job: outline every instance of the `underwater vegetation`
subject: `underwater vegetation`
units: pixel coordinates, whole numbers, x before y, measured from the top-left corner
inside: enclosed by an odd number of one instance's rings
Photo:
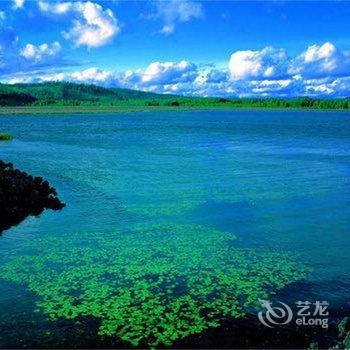
[[[115,336],[133,346],[169,346],[178,340],[212,327],[218,327],[223,319],[242,317],[256,306],[259,299],[267,298],[285,285],[303,278],[307,272],[307,268],[294,261],[290,254],[275,252],[235,248],[235,237],[230,233],[199,225],[155,224],[144,223],[136,225],[132,229],[118,230],[112,234],[103,233],[56,236],[51,235],[26,242],[25,252],[15,257],[9,254],[6,263],[0,267],[0,278],[24,285],[38,296],[38,308],[54,321],[60,318],[74,319],[80,316],[100,319],[99,334],[103,337]]]
[[[12,140],[12,135],[8,133],[1,132],[0,135],[0,141],[7,141]]]
[[[42,213],[44,209],[48,209],[59,210],[66,205],[58,199],[56,190],[50,186],[48,182],[39,177],[34,177],[24,172],[13,168],[12,163],[6,163],[0,160],[0,234],[4,230],[20,222],[30,215],[36,216]]]

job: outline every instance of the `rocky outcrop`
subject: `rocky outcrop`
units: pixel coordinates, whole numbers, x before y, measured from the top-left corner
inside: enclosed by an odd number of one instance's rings
[[[46,181],[41,177],[34,177],[22,171],[13,168],[13,164],[4,162],[0,160],[0,233],[14,225],[18,224],[28,216],[39,216],[45,209],[60,210],[66,205],[61,202],[57,196],[56,190]]]

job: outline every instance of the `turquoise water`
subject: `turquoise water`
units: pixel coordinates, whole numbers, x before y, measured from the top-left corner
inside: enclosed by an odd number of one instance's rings
[[[6,116],[0,117],[0,129],[4,129],[14,135],[14,141],[0,144],[0,159],[13,162],[15,166],[34,175],[44,176],[58,191],[59,196],[68,206],[60,212],[46,211],[38,218],[29,218],[0,236],[0,267],[10,260],[28,253],[40,237],[43,247],[53,235],[64,242],[68,236],[78,246],[81,235],[100,233],[109,237],[117,230],[127,230],[137,224],[154,224],[199,225],[237,236],[235,244],[245,249],[276,251],[295,256],[297,261],[310,268],[305,282],[312,286],[312,292],[303,294],[304,300],[326,300],[336,309],[349,308],[350,266],[349,252],[350,244],[349,226],[350,222],[350,114],[342,112],[216,111],[141,113],[109,115]],[[87,326],[73,326],[62,321],[47,320],[42,312],[34,312],[38,296],[23,285],[3,279],[0,283],[0,347],[29,345],[35,333],[40,344],[66,346],[73,342],[79,343],[79,334],[85,334]],[[289,295],[289,300],[298,301],[299,295]]]

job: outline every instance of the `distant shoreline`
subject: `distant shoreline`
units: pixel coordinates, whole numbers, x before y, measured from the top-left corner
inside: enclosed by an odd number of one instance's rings
[[[350,110],[350,97],[331,99],[314,98],[306,96],[292,98],[264,97],[196,97],[158,94],[149,92],[116,88],[105,88],[95,85],[80,84],[65,82],[48,82],[35,84],[0,84],[0,115],[27,114],[46,114],[50,115],[57,114],[90,114],[142,112],[209,110],[277,110],[283,111],[298,110]]]
[[[191,107],[187,106],[180,106],[176,107],[168,106],[54,106],[48,107],[44,106],[36,107],[38,106],[29,107],[31,106],[0,107],[0,116],[9,115],[41,115],[46,114],[50,115],[61,114],[112,114],[125,113],[148,112],[156,112],[177,111],[181,112],[190,111],[208,111],[212,110],[241,111],[301,111],[338,112],[350,112],[350,110],[341,108],[337,109],[308,108],[293,108],[271,107],[241,107],[221,106],[217,106],[195,106]]]

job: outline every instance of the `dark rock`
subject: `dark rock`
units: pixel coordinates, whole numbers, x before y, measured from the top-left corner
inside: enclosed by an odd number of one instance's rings
[[[60,210],[66,205],[61,202],[57,196],[56,190],[46,181],[41,177],[34,177],[14,168],[12,163],[6,163],[0,160],[0,233],[14,225],[18,224],[28,216],[39,216],[45,209]]]

